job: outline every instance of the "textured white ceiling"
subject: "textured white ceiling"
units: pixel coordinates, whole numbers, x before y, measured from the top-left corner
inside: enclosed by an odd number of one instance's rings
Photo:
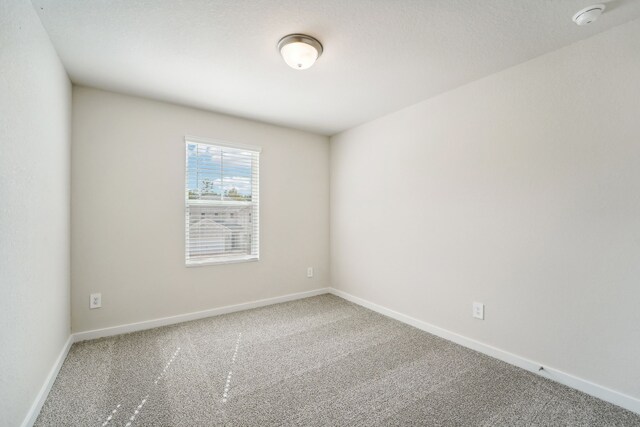
[[[606,13],[591,26],[579,27],[570,20],[576,11],[591,4],[589,0],[212,0],[31,0],[74,83],[168,101],[330,135],[574,42],[640,16],[640,0],[608,0]],[[307,33],[321,40],[326,51],[313,68],[305,71],[296,71],[286,66],[275,47],[281,36],[295,32]]]

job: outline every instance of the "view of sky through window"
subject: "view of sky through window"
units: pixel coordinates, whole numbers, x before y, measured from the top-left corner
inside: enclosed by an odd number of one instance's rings
[[[217,147],[195,143],[187,145],[188,187],[189,199],[212,200],[228,200],[251,201],[252,191],[252,153],[241,149]]]

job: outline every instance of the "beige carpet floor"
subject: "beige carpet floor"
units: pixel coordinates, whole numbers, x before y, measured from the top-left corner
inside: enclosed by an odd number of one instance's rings
[[[62,368],[37,421],[36,426],[427,426],[640,426],[640,416],[615,406],[403,324],[331,295],[322,296],[140,332],[74,344]]]

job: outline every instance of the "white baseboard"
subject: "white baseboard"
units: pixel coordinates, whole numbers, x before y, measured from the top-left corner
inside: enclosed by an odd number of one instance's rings
[[[349,301],[427,332],[479,352],[534,373],[603,400],[619,406],[636,413],[640,414],[640,399],[635,398],[553,368],[514,354],[483,343],[425,322],[403,314],[334,288],[330,288],[330,293]],[[539,371],[540,366],[544,366],[543,370]]]
[[[71,334],[65,343],[60,353],[48,375],[44,383],[29,410],[22,424],[22,427],[31,427],[35,422],[62,366],[73,343],[73,337]]]
[[[154,328],[234,312],[330,293],[367,308],[440,337],[555,381],[629,410],[640,414],[640,399],[635,398],[563,372],[557,369],[545,366],[543,371],[538,371],[541,364],[425,322],[333,288],[321,288],[315,290],[259,300],[180,315],[72,334],[64,345],[49,374],[23,422],[21,427],[29,427],[34,424],[72,344],[76,342]]]
[[[144,330],[223,314],[256,308],[299,299],[330,293],[330,288],[320,288],[315,290],[259,300],[228,306],[146,321],[71,334],[55,362],[45,382],[28,412],[21,426],[30,427],[34,424],[51,389],[66,357],[73,343],[93,339]]]
[[[294,300],[325,294],[330,292],[330,288],[320,288],[315,290],[291,294],[227,306],[168,317],[128,324],[87,331],[79,332],[73,334],[74,342],[89,340],[104,337],[134,332],[169,325],[235,312],[245,310],[261,307]]]

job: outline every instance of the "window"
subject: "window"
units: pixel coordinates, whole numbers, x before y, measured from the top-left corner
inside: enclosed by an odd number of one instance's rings
[[[185,237],[186,261],[187,266],[259,260],[259,158],[260,148],[236,144],[204,140],[192,137],[186,137]]]

